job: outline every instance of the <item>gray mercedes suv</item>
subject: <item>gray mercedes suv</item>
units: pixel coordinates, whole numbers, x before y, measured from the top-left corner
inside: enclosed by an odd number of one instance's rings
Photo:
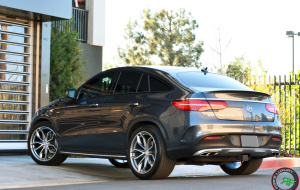
[[[37,111],[32,120],[28,142],[28,149],[34,161],[43,165],[55,165],[60,164],[70,155],[78,155],[111,159],[112,164],[118,167],[130,167],[135,176],[141,179],[156,179],[168,177],[177,163],[184,164],[204,165],[208,164],[219,165],[227,173],[232,175],[249,174],[254,172],[260,167],[263,158],[278,155],[282,137],[282,129],[279,117],[278,109],[268,94],[257,92],[229,77],[193,68],[171,67],[153,67],[141,66],[139,67],[125,67],[108,70],[97,74],[77,89],[71,89],[67,92],[67,96],[49,103]]]

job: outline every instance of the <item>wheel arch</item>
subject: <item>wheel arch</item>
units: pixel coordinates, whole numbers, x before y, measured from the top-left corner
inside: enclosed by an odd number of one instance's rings
[[[46,121],[47,122],[52,123],[50,124],[54,127],[55,126],[53,121],[49,118],[45,117],[38,117],[40,118],[36,118],[31,124],[29,130],[35,125],[38,123]]]
[[[166,146],[168,145],[168,141],[169,139],[166,131],[162,124],[158,121],[152,118],[141,118],[134,120],[129,126],[127,130],[126,145],[127,148],[131,136],[134,131],[141,126],[146,125],[152,125],[157,128],[162,135]]]

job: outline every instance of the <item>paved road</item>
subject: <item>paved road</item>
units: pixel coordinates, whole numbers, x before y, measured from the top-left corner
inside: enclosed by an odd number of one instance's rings
[[[139,180],[131,173],[130,169],[122,169],[114,167],[106,159],[88,158],[68,158],[65,163],[59,166],[41,166],[36,164],[27,156],[0,156],[0,189],[9,189],[13,188],[28,189],[65,189],[63,190],[74,189],[128,189],[132,190],[137,189],[141,190],[152,189],[170,189],[174,190],[181,189],[226,189],[236,189],[240,190],[247,189],[273,189],[271,185],[271,176],[276,169],[271,169],[259,170],[254,174],[246,176],[230,176],[226,174],[217,166],[176,166],[173,172],[168,179],[160,180]],[[299,174],[300,174],[300,168],[292,168]]]

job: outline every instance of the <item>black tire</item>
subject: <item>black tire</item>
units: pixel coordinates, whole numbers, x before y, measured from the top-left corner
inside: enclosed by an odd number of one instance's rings
[[[223,171],[228,174],[233,175],[248,175],[252,173],[253,173],[258,170],[262,163],[263,158],[252,158],[251,160],[242,162],[242,163],[240,166],[237,162],[235,163],[229,164],[225,164],[220,166]]]
[[[59,154],[59,146],[56,139],[56,134],[54,130],[52,125],[48,122],[44,121],[36,124],[31,128],[29,132],[28,143],[28,150],[30,155],[35,162],[41,165],[50,165],[48,166],[58,165],[62,163],[66,160],[67,156],[68,155]]]
[[[141,127],[134,131],[130,138],[127,156],[130,168],[135,176],[141,179],[161,179],[166,178],[170,175],[174,168],[176,163],[176,160],[171,159],[167,156],[166,147],[162,136],[159,130],[154,126],[150,125],[146,125]]]
[[[109,159],[110,163],[119,168],[129,168],[129,165],[127,160],[115,159]]]

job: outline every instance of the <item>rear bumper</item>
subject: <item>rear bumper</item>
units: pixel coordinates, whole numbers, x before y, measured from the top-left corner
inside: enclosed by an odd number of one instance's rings
[[[216,133],[212,134],[210,133],[200,137],[192,143],[187,143],[183,146],[168,148],[167,151],[170,158],[177,159],[187,159],[195,157],[211,156],[222,157],[238,157],[243,155],[247,155],[250,157],[255,157],[260,158],[277,156],[281,145],[281,141],[273,140],[274,137],[282,139],[281,135],[266,134],[244,133],[227,134],[221,133]],[[258,145],[260,146],[255,147],[243,146],[241,142],[240,136],[245,134],[249,135],[253,135],[258,137]],[[219,139],[204,139],[208,136],[223,136]]]
[[[194,153],[193,156],[233,156],[248,155],[251,157],[269,157],[276,156],[279,154],[279,150],[277,149],[259,148],[219,148],[215,149],[206,149],[200,150]]]

